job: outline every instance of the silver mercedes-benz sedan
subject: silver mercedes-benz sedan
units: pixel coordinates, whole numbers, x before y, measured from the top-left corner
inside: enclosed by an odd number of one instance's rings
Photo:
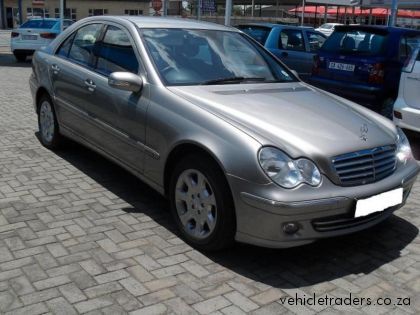
[[[361,106],[303,83],[275,57],[245,34],[235,29],[218,25],[187,20],[144,17],[104,17],[87,18],[72,25],[51,44],[35,54],[30,84],[39,123],[40,139],[44,147],[56,149],[65,137],[71,138],[106,156],[134,174],[168,198],[176,224],[185,240],[197,248],[211,250],[224,248],[237,241],[270,247],[285,247],[305,244],[317,239],[350,233],[370,227],[387,218],[406,201],[419,170],[405,135],[388,120]]]

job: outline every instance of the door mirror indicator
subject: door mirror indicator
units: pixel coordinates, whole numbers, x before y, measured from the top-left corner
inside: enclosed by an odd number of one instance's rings
[[[137,93],[141,91],[143,87],[143,81],[141,77],[135,74],[128,72],[114,72],[109,76],[108,81],[108,85],[116,89]]]

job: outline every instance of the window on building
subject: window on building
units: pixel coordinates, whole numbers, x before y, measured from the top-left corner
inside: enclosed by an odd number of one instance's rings
[[[95,49],[97,60],[97,71],[107,76],[113,72],[126,71],[138,74],[139,64],[128,34],[120,28],[113,26],[109,26],[102,41],[97,44],[99,49]]]
[[[70,19],[74,21],[78,20],[77,19],[77,9],[75,8],[66,8],[65,11],[64,18],[66,19]],[[55,18],[60,18],[60,10],[59,8],[55,8]]]
[[[143,10],[134,9],[132,10],[125,10],[124,13],[125,15],[129,15],[134,16],[143,15]]]
[[[38,8],[28,7],[27,10],[27,17],[28,19],[35,18],[48,18],[50,17],[48,8]]]
[[[108,9],[89,9],[89,16],[97,16],[104,15],[108,14]]]

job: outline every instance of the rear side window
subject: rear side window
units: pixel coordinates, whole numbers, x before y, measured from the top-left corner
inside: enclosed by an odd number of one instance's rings
[[[112,72],[125,71],[137,74],[139,69],[139,64],[134,50],[128,34],[120,28],[113,26],[108,26],[107,30],[103,39],[95,48],[95,54],[97,58],[97,64],[96,68],[98,72],[107,75],[111,74]]]
[[[326,37],[318,33],[310,32],[305,33],[307,34],[310,50],[311,52],[315,52],[319,50],[320,46],[321,48],[323,44],[326,40]]]
[[[300,30],[285,29],[281,31],[279,41],[279,47],[280,49],[289,50],[301,51],[305,51],[305,47],[304,43],[303,34]]]
[[[405,63],[410,56],[411,54],[412,49],[408,42],[406,37],[402,37],[400,41],[399,48],[399,57],[401,62]]]
[[[20,28],[24,28],[41,29],[52,29],[57,23],[58,25],[58,21],[50,20],[29,20],[20,26]]]
[[[263,45],[264,45],[268,37],[271,30],[271,29],[266,27],[250,26],[239,26],[238,28],[251,37]]]
[[[368,32],[359,30],[350,30],[348,31],[336,31],[328,38],[324,44],[321,49],[322,51],[333,52],[344,54],[370,55],[370,56],[383,54],[385,49],[385,43],[387,38],[387,34],[377,34],[372,32]]]
[[[80,28],[76,33],[71,47],[68,56],[68,58],[77,62],[83,65],[90,66],[93,48],[95,44],[101,33],[102,28],[102,24],[91,24]]]

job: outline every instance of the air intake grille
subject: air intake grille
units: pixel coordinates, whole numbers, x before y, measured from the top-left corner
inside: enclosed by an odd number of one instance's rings
[[[396,150],[395,146],[389,145],[350,153],[334,157],[332,161],[334,167],[336,171],[342,186],[356,186],[376,182],[390,175],[394,172],[396,165]]]

